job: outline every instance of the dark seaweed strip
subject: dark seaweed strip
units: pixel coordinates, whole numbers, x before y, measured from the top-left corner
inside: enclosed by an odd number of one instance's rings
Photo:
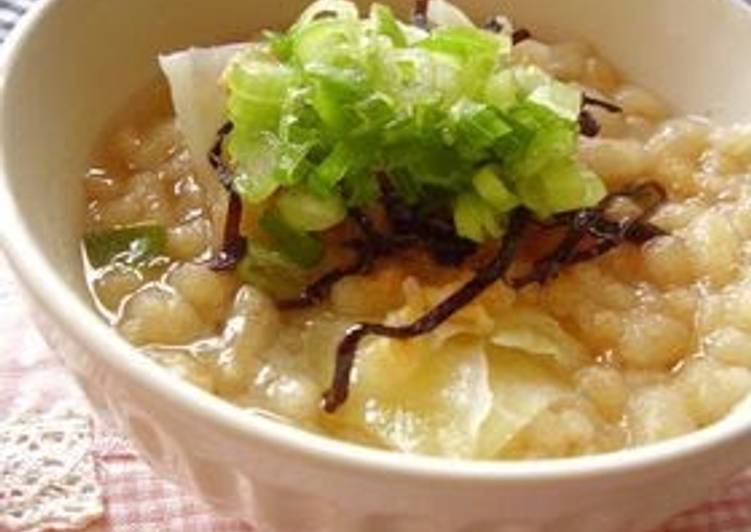
[[[633,186],[621,191],[609,194],[601,203],[602,210],[606,210],[611,207],[614,202],[619,199],[624,199],[632,201],[638,205],[642,211],[642,215],[638,218],[642,221],[652,216],[655,212],[667,199],[667,191],[659,183],[652,181],[647,181]]]
[[[585,93],[583,96],[582,104],[584,107],[589,106],[595,106],[600,107],[610,112],[615,113],[621,113],[624,111],[621,107],[614,103],[603,100],[590,96]]]
[[[511,285],[517,289],[533,283],[543,283],[550,279],[555,278],[577,253],[577,249],[582,241],[587,237],[589,228],[596,220],[599,215],[598,211],[594,209],[582,209],[573,216],[569,225],[569,230],[561,242],[552,253],[540,261],[536,262],[531,273],[520,279],[512,280]]]
[[[247,239],[241,235],[240,228],[242,217],[242,210],[243,206],[241,197],[234,191],[230,191],[229,196],[229,201],[225,223],[222,247],[218,254],[211,259],[209,266],[212,270],[219,271],[226,271],[234,269],[240,261],[244,257],[247,250]]]
[[[635,185],[624,191],[611,194],[601,202],[601,210],[604,218],[599,221],[600,225],[611,224],[608,228],[595,227],[601,234],[610,235],[617,233],[621,240],[635,244],[640,245],[658,236],[665,236],[667,232],[647,221],[668,198],[666,190],[658,183],[650,181]],[[615,222],[604,219],[605,214],[615,201],[620,198],[634,202],[641,210],[641,214],[632,220],[623,220]]]
[[[494,33],[501,33],[505,28],[500,17],[495,16],[489,19],[483,26],[483,28]],[[511,37],[513,46],[531,38],[532,36],[531,32],[525,28],[519,28],[513,32]]]
[[[349,216],[360,229],[362,237],[346,243],[356,251],[357,256],[350,266],[336,268],[326,273],[302,290],[298,297],[276,303],[283,310],[306,308],[319,303],[328,297],[334,284],[346,277],[370,272],[376,260],[412,246],[424,246],[440,265],[457,266],[477,250],[477,245],[473,242],[458,236],[452,223],[439,217],[422,217],[398,198],[385,174],[378,175],[382,193],[381,201],[385,209],[391,231],[389,235],[381,234],[373,225],[371,220],[360,209],[350,209]]]
[[[604,254],[618,246],[624,242],[628,242],[636,245],[640,245],[645,243],[652,239],[666,234],[666,232],[653,224],[646,222],[635,222],[629,224],[623,234],[623,239],[604,239],[599,241],[587,248],[577,251],[572,255],[567,263],[568,266],[578,263],[592,260]]]
[[[530,216],[529,212],[523,209],[517,209],[511,216],[508,229],[503,239],[500,250],[493,260],[477,272],[472,279],[434,308],[409,325],[401,326],[391,326],[375,323],[359,323],[349,328],[337,349],[333,381],[331,386],[324,395],[324,409],[328,412],[333,412],[346,401],[349,393],[351,371],[359,344],[365,336],[374,335],[400,339],[410,338],[431,332],[476,298],[491,285],[504,277],[515,257],[517,246],[523,235]]]
[[[586,109],[582,109],[578,117],[579,128],[582,135],[589,137],[594,137],[598,135],[601,129],[601,126],[591,113],[591,112]]]
[[[648,222],[635,222],[628,227],[624,234],[626,240],[634,244],[641,245],[659,236],[666,236],[668,233],[664,230]]]
[[[330,18],[336,18],[338,14],[334,11],[324,10],[325,11],[318,12],[313,19],[314,20],[318,20]]]
[[[419,15],[425,17],[427,17],[428,8],[429,4],[429,0],[416,0],[413,12],[414,15]]]
[[[233,130],[232,122],[227,122],[218,130],[216,140],[208,155],[209,163],[215,171],[218,179],[227,191],[229,195],[227,213],[224,226],[222,249],[210,260],[209,267],[214,271],[225,271],[232,270],[245,255],[247,248],[247,240],[240,233],[243,205],[242,200],[232,186],[234,176],[231,170],[226,164],[223,157],[224,145],[226,138]]]
[[[349,210],[349,217],[360,230],[362,237],[345,243],[357,253],[355,260],[349,265],[345,267],[337,267],[326,273],[302,290],[299,296],[293,299],[277,302],[278,307],[285,310],[305,308],[319,303],[328,297],[334,284],[346,277],[361,274],[368,273],[372,268],[375,261],[380,257],[386,256],[406,247],[419,244],[418,239],[407,234],[400,234],[396,231],[391,235],[383,235],[377,230],[368,216],[359,209],[354,208]]]
[[[635,203],[640,209],[642,214],[635,221],[643,222],[654,214],[656,210],[667,200],[667,192],[661,185],[653,181],[645,181],[622,190],[608,194],[594,209],[605,213],[617,200],[622,199]],[[538,226],[544,228],[554,228],[569,225],[574,217],[579,214],[582,210],[575,210],[556,214],[549,220],[541,221],[537,220],[533,222]]]
[[[497,16],[489,18],[483,26],[483,28],[491,32],[496,33],[500,33],[504,30],[504,26],[501,21],[501,18]]]
[[[595,211],[588,211],[587,216],[580,219],[586,225],[575,228],[571,226],[564,238],[554,251],[534,264],[531,272],[525,276],[511,281],[511,286],[517,290],[534,283],[543,284],[557,277],[564,268],[573,264],[587,260],[591,260],[611,250],[623,241],[619,238],[603,237],[592,245],[581,250],[581,244],[590,236],[589,225],[595,222],[595,216],[600,215]]]
[[[426,246],[432,257],[439,264],[445,266],[460,266],[466,258],[475,253],[478,248],[477,243],[457,235],[454,224],[440,217],[425,218],[416,228],[415,235],[417,240],[422,242]]]
[[[377,230],[368,216],[359,209],[357,208],[353,208],[349,210],[349,216],[354,222],[360,230],[363,235],[369,242],[374,243],[379,241],[384,238]]]
[[[586,107],[591,106],[596,106],[613,113],[622,113],[623,111],[621,107],[613,103],[590,96],[584,93],[582,97],[582,108],[578,118],[579,128],[582,135],[589,137],[595,137],[602,130],[600,125],[592,114]]]
[[[377,176],[381,193],[381,202],[385,210],[390,225],[393,232],[402,234],[412,232],[416,221],[414,213],[410,207],[402,201],[396,192],[389,178],[385,173],[381,172]]]
[[[514,31],[512,35],[512,43],[515,45],[525,41],[531,38],[532,36],[531,32],[525,28],[521,28]]]
[[[425,30],[429,30],[427,15],[428,10],[429,0],[416,0],[414,8],[412,14],[412,21],[413,25]]]
[[[511,285],[517,289],[536,282],[542,284],[556,277],[562,268],[582,262],[590,261],[627,242],[636,245],[644,244],[652,239],[666,234],[666,232],[653,224],[646,222],[633,221],[624,227],[617,223],[611,224],[619,227],[614,230],[621,232],[615,237],[603,235],[595,238],[595,243],[581,249],[571,249],[565,263],[555,268],[550,268],[546,263],[552,260],[548,257],[536,264],[532,273],[523,278],[514,280]],[[602,225],[590,227],[589,236],[597,232],[603,232]],[[547,274],[541,271],[547,269]]]
[[[234,126],[231,122],[227,122],[218,130],[216,139],[208,155],[208,159],[209,163],[215,171],[218,179],[225,189],[231,192],[234,176],[232,171],[226,164],[223,157],[224,143],[227,137],[232,131]]]
[[[620,192],[613,193],[607,196],[594,208],[566,213],[556,219],[558,225],[568,225],[568,232],[556,249],[549,255],[536,262],[528,275],[512,281],[512,286],[518,289],[533,283],[543,284],[556,277],[564,267],[580,262],[591,260],[626,242],[640,245],[658,236],[666,234],[663,230],[646,221],[667,198],[666,191],[656,182],[646,182]],[[639,206],[641,212],[636,218],[615,221],[607,218],[607,211],[617,199],[627,199]],[[594,243],[582,248],[580,243],[593,239]]]
[[[381,201],[384,207],[393,233],[412,240],[426,247],[435,261],[442,265],[449,266],[458,266],[469,256],[477,251],[477,246],[473,241],[458,236],[452,222],[437,215],[428,216],[423,215],[407,205],[400,199],[394,190],[389,178],[382,172],[378,177],[381,191]]]

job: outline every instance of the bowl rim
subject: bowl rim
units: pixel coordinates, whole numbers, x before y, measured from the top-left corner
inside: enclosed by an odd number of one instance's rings
[[[18,278],[39,305],[47,311],[75,341],[122,377],[136,384],[143,390],[199,418],[206,428],[231,432],[251,442],[255,441],[327,466],[374,474],[456,482],[491,483],[500,481],[537,482],[568,480],[623,474],[684,460],[744,438],[751,443],[751,420],[732,414],[711,426],[677,438],[649,445],[602,454],[560,459],[545,459],[529,461],[477,460],[445,458],[410,454],[367,447],[316,434],[245,411],[170,374],[123,339],[61,279],[35,242],[21,212],[12,197],[7,165],[9,142],[3,141],[0,147],[0,212],[5,212],[0,244]],[[39,0],[8,36],[0,56],[0,133],[4,128],[6,99],[5,88],[16,65],[22,58],[25,43],[43,18],[52,16],[63,0]],[[726,0],[741,9],[751,12],[743,0]]]

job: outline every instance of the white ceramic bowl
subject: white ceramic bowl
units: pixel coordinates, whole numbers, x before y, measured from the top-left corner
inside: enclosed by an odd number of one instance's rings
[[[302,1],[270,2],[263,0],[42,0],[8,42],[2,64],[1,169],[0,203],[4,248],[35,305],[42,331],[76,376],[99,412],[111,414],[157,470],[187,485],[223,511],[257,522],[263,532],[413,532],[605,532],[644,530],[701,498],[751,461],[751,420],[746,406],[710,429],[658,445],[603,456],[527,463],[474,463],[392,454],[326,439],[249,415],[170,376],[121,340],[94,312],[85,289],[79,252],[82,211],[82,177],[93,141],[105,121],[134,90],[156,74],[156,53],[188,46],[233,40],[268,25],[287,25],[301,8]],[[460,3],[476,18],[494,14],[501,7],[535,32],[545,37],[580,36],[593,42],[630,77],[660,93],[684,112],[707,112],[720,121],[751,120],[751,74],[746,57],[751,48],[751,16],[739,0],[505,0],[501,2],[470,0]]]

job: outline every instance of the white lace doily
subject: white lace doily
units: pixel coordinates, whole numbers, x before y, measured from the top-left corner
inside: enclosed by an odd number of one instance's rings
[[[68,407],[61,407],[45,413],[25,412],[0,423],[0,530],[32,532],[47,530],[69,530],[83,528],[103,515],[102,489],[97,479],[94,457],[92,453],[92,433],[90,415]]]

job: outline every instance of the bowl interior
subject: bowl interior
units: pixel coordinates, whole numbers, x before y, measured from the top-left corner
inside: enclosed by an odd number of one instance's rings
[[[103,2],[96,0],[43,1],[20,33],[10,43],[3,66],[1,130],[5,138],[0,153],[3,185],[9,199],[3,231],[7,242],[19,237],[12,232],[23,226],[24,245],[9,246],[14,264],[23,273],[56,271],[70,290],[70,294],[91,307],[78,253],[83,210],[82,179],[94,141],[113,112],[125,103],[133,92],[157,74],[157,53],[191,46],[241,40],[266,27],[282,28],[291,22],[306,2],[299,0],[275,3],[246,0],[130,0],[126,2]],[[751,16],[739,0],[614,0],[604,3],[599,0],[507,0],[503,2],[469,0],[457,2],[479,21],[502,10],[543,38],[581,37],[595,44],[628,77],[664,96],[678,111],[705,114],[725,123],[751,119],[751,106],[747,97],[751,76],[744,54],[728,52],[735,49],[751,49]],[[48,269],[44,269],[21,252],[32,248],[40,251]],[[406,13],[412,3],[404,1],[388,1]]]

